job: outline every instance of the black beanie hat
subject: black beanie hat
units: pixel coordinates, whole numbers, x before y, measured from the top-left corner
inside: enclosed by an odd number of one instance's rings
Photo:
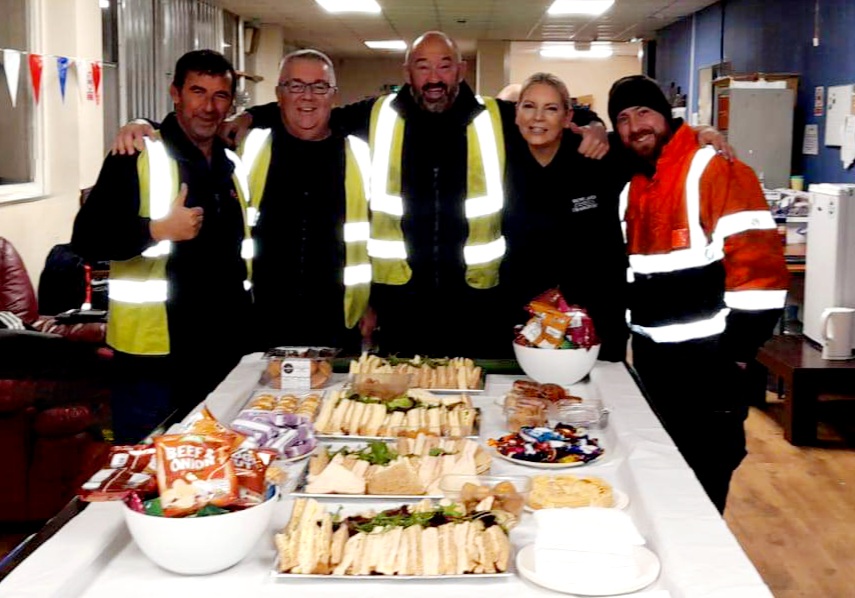
[[[636,106],[645,106],[663,115],[666,121],[670,125],[672,118],[671,107],[665,95],[656,81],[644,75],[631,75],[620,79],[613,84],[609,93],[608,111],[613,127],[617,128],[617,116],[625,109]]]

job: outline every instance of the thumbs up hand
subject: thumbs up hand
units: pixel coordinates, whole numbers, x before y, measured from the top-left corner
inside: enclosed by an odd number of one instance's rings
[[[151,237],[156,241],[168,240],[173,241],[181,241],[192,240],[198,235],[203,219],[203,209],[199,207],[186,207],[185,203],[187,196],[188,188],[186,184],[182,183],[178,194],[174,200],[169,212],[164,219],[152,220],[150,224]]]

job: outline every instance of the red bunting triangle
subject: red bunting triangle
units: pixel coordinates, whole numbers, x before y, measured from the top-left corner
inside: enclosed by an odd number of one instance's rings
[[[43,65],[42,55],[30,53],[28,56],[29,66],[35,102],[38,104],[40,96],[40,89]]]
[[[93,80],[96,103],[99,103],[100,99],[100,93],[99,89],[101,78],[101,61],[94,61],[91,66],[92,70],[92,74]]]

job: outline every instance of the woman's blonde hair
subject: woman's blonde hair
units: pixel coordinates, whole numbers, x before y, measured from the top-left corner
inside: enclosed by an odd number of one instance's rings
[[[568,89],[564,82],[554,74],[543,72],[538,72],[527,78],[522,85],[518,98],[518,102],[522,101],[528,89],[537,84],[543,84],[548,85],[555,89],[560,95],[564,109],[569,110],[572,108],[570,96]]]

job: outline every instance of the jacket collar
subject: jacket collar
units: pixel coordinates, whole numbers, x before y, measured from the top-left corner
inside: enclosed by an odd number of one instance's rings
[[[687,154],[690,154],[699,148],[695,131],[680,119],[673,121],[674,132],[671,138],[663,148],[655,166],[655,172],[652,176],[656,178],[657,174],[661,172],[672,172],[675,164],[682,162]]]
[[[406,84],[401,88],[396,97],[392,102],[392,106],[403,119],[442,119],[448,122],[458,123],[464,126],[468,125],[485,108],[476,98],[474,93],[465,81],[460,83],[459,93],[454,102],[448,110],[442,113],[430,113],[419,106],[413,97],[411,85]]]
[[[171,112],[166,116],[161,124],[160,130],[161,136],[171,155],[179,162],[193,162],[206,161],[204,154],[187,136],[179,124],[175,113]],[[226,168],[230,173],[234,168],[233,163],[225,157],[226,145],[216,136],[212,150],[212,167],[217,168],[221,167]]]

